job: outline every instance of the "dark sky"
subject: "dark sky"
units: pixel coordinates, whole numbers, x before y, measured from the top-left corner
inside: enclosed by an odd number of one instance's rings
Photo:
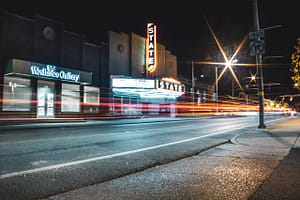
[[[184,60],[204,60],[208,58],[215,61],[223,61],[219,51],[204,19],[206,18],[223,46],[230,52],[234,52],[235,48],[250,31],[254,31],[253,0],[205,0],[193,1],[189,0],[183,1],[106,1],[91,1],[87,0],[83,1],[33,1],[7,1],[6,5],[1,5],[1,9],[16,13],[22,16],[31,18],[33,15],[38,14],[63,23],[66,30],[85,35],[87,40],[92,43],[98,44],[105,39],[106,31],[110,30],[128,33],[133,32],[145,37],[147,22],[153,22],[157,24],[158,30],[158,40],[162,44],[175,55],[179,61]],[[257,0],[259,17],[260,28],[265,28],[279,25],[282,27],[266,30],[265,35],[265,46],[266,50],[264,63],[276,63],[276,67],[264,70],[265,82],[281,82],[283,87],[290,87],[290,73],[289,71],[290,55],[296,42],[296,38],[300,37],[299,12],[298,6],[291,0],[284,1],[268,0]],[[245,44],[239,56],[240,60],[246,62],[253,60],[253,56],[249,56],[249,39]]]

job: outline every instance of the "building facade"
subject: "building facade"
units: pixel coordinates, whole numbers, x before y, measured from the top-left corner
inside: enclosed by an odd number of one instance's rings
[[[184,86],[179,82],[168,83],[162,92],[163,83],[159,83],[169,77],[176,81],[177,75],[177,70],[176,56],[172,55],[162,44],[158,44],[157,57],[158,68],[150,77],[146,77],[145,37],[133,33],[127,34],[107,31],[108,39],[100,45],[92,44],[85,41],[85,36],[64,30],[64,24],[38,15],[34,16],[32,20],[13,13],[5,12],[0,20],[0,65],[1,101],[0,106],[1,117],[59,118],[72,117],[83,117],[100,116],[114,114],[128,115],[144,114],[144,104],[173,104],[177,97],[183,94]],[[113,87],[117,79],[128,80],[136,85],[129,85],[131,90],[125,87]],[[141,92],[141,88],[154,94],[154,99],[150,96],[145,97],[145,91]],[[144,82],[150,81],[154,88],[144,88]],[[160,113],[156,108],[155,112],[151,113]]]

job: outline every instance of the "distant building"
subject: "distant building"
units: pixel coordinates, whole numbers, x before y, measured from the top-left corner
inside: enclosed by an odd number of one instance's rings
[[[0,19],[0,97],[1,101],[0,106],[1,117],[20,117],[43,118],[72,117],[93,117],[107,115],[124,115],[159,114],[161,105],[170,105],[167,110],[170,115],[175,113],[174,103],[177,97],[181,96],[185,90],[184,85],[177,80],[177,58],[161,44],[157,43],[157,69],[148,75],[146,69],[146,38],[133,33],[127,34],[110,31],[106,32],[108,37],[101,45],[92,44],[85,41],[85,36],[64,30],[64,24],[38,15],[31,19],[26,18],[13,13],[5,12]]]

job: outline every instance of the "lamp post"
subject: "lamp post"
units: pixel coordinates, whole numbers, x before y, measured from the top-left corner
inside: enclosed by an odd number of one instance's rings
[[[235,88],[234,80],[235,80],[233,77],[232,82],[232,97],[234,97],[235,93],[234,95],[235,91],[234,86]],[[238,59],[233,59],[235,60],[231,61],[230,66],[233,67],[232,63],[233,64],[234,64],[238,62]]]
[[[194,115],[194,102],[195,96],[194,92],[195,84],[194,69],[194,63],[192,60],[192,66],[190,67],[192,67],[191,71],[192,81],[192,86],[191,90],[192,94],[192,105],[193,117]]]
[[[216,111],[218,114],[218,66],[215,66],[215,91],[216,105]]]

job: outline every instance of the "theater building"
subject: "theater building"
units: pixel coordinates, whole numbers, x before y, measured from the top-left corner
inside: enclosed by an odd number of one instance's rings
[[[144,37],[133,33],[117,33],[113,31],[107,31],[107,38],[100,44],[94,44],[87,42],[85,36],[65,30],[64,24],[38,15],[28,18],[23,17],[13,13],[4,12],[0,20],[0,70],[1,98],[0,109],[1,117],[55,118],[78,117],[84,118],[111,115],[129,115],[158,114],[167,106],[167,112],[173,115],[177,112],[174,106],[175,100],[185,92],[184,85],[177,81],[177,68],[176,57],[161,44],[154,40],[154,24],[147,25],[148,34]]]

